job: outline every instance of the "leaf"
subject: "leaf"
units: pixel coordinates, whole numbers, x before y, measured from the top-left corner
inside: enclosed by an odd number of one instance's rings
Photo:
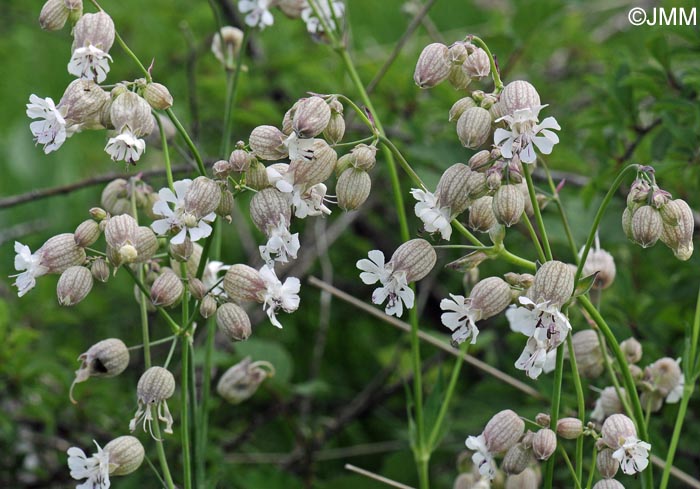
[[[590,290],[594,284],[596,280],[599,273],[597,270],[596,272],[586,277],[579,279],[574,292],[574,297],[576,297],[587,294]]]
[[[663,66],[666,71],[670,71],[670,58],[671,60],[670,52],[666,38],[664,35],[660,35],[649,41],[648,46],[651,55]]]

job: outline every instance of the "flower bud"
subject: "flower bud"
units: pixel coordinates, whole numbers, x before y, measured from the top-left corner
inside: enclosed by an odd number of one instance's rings
[[[517,110],[528,108],[533,108],[541,105],[540,97],[534,86],[527,82],[522,80],[518,80],[512,82],[505,86],[500,99],[505,106],[507,113],[512,113]]]
[[[538,460],[546,460],[555,452],[557,445],[556,434],[550,428],[542,428],[535,433],[532,440],[532,452]]]
[[[68,126],[77,126],[83,129],[102,129],[105,127],[102,122],[101,118],[101,114],[106,105],[110,104],[110,95],[97,84],[93,81],[82,78],[78,78],[70,83],[65,90],[63,95],[59,103],[59,108],[65,119]]]
[[[184,287],[180,278],[173,272],[167,269],[155,280],[151,288],[150,297],[152,304],[156,306],[167,307],[171,306],[177,303],[183,295]]]
[[[108,281],[110,270],[109,272],[109,267],[106,262],[103,258],[97,258],[92,264],[90,269],[92,274],[95,279],[100,281],[104,283]]]
[[[71,14],[78,12],[82,13],[82,1],[76,2],[70,2],[76,5],[72,7],[64,0],[48,0],[42,8],[39,18],[39,22],[42,29],[49,31],[53,31],[62,29]]]
[[[137,385],[137,394],[138,398],[144,401],[144,404],[155,404],[168,399],[174,394],[175,388],[175,380],[171,372],[162,367],[154,366],[145,371],[140,378]]]
[[[486,150],[481,150],[473,155],[468,162],[470,169],[476,172],[482,172],[486,170],[492,164],[493,160],[492,156],[490,151]]]
[[[565,417],[567,418],[562,418],[557,421],[556,431],[557,435],[565,439],[575,439],[582,435],[583,431],[583,424],[581,420],[577,418],[569,417]]]
[[[552,306],[559,307],[569,300],[574,291],[574,286],[575,272],[567,264],[557,261],[550,261],[543,264],[536,273],[533,285],[530,294],[532,300],[537,304],[548,300]]]
[[[470,201],[469,197],[465,191],[465,187],[471,173],[471,171],[468,166],[461,163],[456,163],[448,168],[442,175],[438,183],[437,188],[435,193],[439,207],[446,206],[450,208],[450,212],[454,216],[458,215],[468,208]]]
[[[662,232],[660,239],[673,251],[675,256],[679,259],[685,261],[691,257],[693,250],[694,216],[692,210],[684,200],[680,199],[676,199],[668,202],[667,207],[673,207],[678,216],[678,221],[676,226],[666,223],[663,224]]]
[[[231,154],[229,158],[228,162],[232,171],[237,172],[246,172],[250,167],[252,159],[251,154],[246,151],[242,149],[235,149]]]
[[[645,370],[645,379],[650,382],[661,397],[665,397],[680,384],[683,378],[683,374],[677,361],[668,357],[664,357],[649,365]]]
[[[643,351],[642,346],[639,341],[632,337],[620,342],[620,348],[629,364],[635,364],[641,360]]]
[[[531,287],[534,282],[534,275],[525,273],[521,274],[510,272],[504,275],[504,279],[511,285],[525,290]]]
[[[651,187],[649,183],[644,180],[636,179],[632,184],[626,200],[627,208],[633,211],[640,207],[642,203],[647,201],[651,192]]]
[[[218,328],[232,341],[244,341],[251,335],[252,331],[250,320],[244,309],[237,305],[229,302],[222,305],[216,310],[216,320]]]
[[[246,265],[240,264],[236,264],[231,266],[224,276],[223,287],[229,298],[238,302],[249,301],[262,302],[263,298],[262,293],[266,290],[266,286],[258,271]]]
[[[490,191],[494,191],[500,188],[502,182],[503,176],[502,170],[495,167],[493,167],[486,171],[486,185]]]
[[[505,281],[498,277],[489,277],[478,282],[473,288],[470,294],[471,304],[471,308],[480,311],[479,320],[487,319],[496,315],[503,311],[511,303],[511,288]]]
[[[337,160],[337,154],[323,139],[317,139],[313,141],[312,151],[313,157],[308,160],[302,159],[298,159],[291,162],[288,170],[294,173],[294,179],[295,183],[304,185],[308,187],[327,180],[333,173]]]
[[[79,356],[78,360],[82,362],[80,368],[75,372],[76,376],[71,386],[69,394],[71,401],[75,403],[72,394],[75,384],[83,382],[92,377],[103,377],[107,378],[116,376],[122,373],[128,365],[129,361],[129,352],[126,346],[121,340],[114,338],[110,338],[99,342],[90,347],[87,351]]]
[[[184,204],[185,211],[194,214],[198,219],[206,216],[216,210],[221,200],[221,188],[216,182],[204,176],[201,176],[194,179],[186,192],[184,199]]]
[[[92,288],[93,284],[93,277],[88,268],[81,266],[73,266],[64,271],[61,275],[57,284],[57,295],[59,304],[65,306],[72,306],[80,302],[88,295]]]
[[[194,250],[194,246],[191,240],[187,236],[182,243],[178,244],[173,244],[172,241],[169,245],[170,254],[176,261],[181,262],[187,262],[192,255]]]
[[[340,176],[336,184],[336,193],[339,207],[344,210],[348,211],[358,209],[367,199],[371,190],[371,179],[367,172],[356,168],[347,168]]]
[[[106,53],[110,50],[115,38],[115,29],[114,24],[110,16],[103,11],[92,14],[85,14],[77,21],[73,29],[73,49],[75,49],[92,45],[100,49]]]
[[[466,109],[458,119],[456,131],[459,138],[463,146],[472,149],[478,148],[487,141],[491,132],[491,117],[488,111],[480,107],[474,107]]]
[[[535,421],[539,426],[547,428],[550,426],[551,422],[551,418],[549,414],[545,413],[538,413],[535,418]]]
[[[248,186],[256,190],[261,190],[270,185],[265,167],[265,166],[256,159],[252,157],[250,166],[246,173],[246,182]]]
[[[75,243],[80,247],[84,248],[90,246],[96,242],[100,235],[99,224],[95,221],[90,219],[82,222],[76,229],[74,235]]]
[[[498,121],[508,114],[507,108],[501,99],[495,103],[488,109],[493,121]],[[502,126],[506,123],[502,121],[500,123]]]
[[[633,212],[628,208],[624,208],[622,216],[622,225],[623,231],[627,238],[632,241],[633,240],[632,229],[632,220]]]
[[[230,223],[232,220],[231,216],[234,210],[234,198],[232,193],[226,189],[221,190],[221,198],[218,206],[216,210],[216,214],[224,218]]]
[[[274,375],[274,367],[268,362],[251,362],[251,357],[246,357],[245,359],[227,370],[220,379],[217,385],[217,392],[227,401],[235,405],[240,403],[251,397],[257,390],[259,386],[265,379]]]
[[[532,460],[532,451],[522,443],[516,443],[510,448],[509,448],[504,457],[501,468],[506,474],[520,474],[525,470]]]
[[[448,120],[451,122],[458,120],[461,115],[468,109],[476,106],[476,102],[470,97],[463,97],[455,102],[451,108],[449,112],[449,116]]]
[[[502,185],[494,194],[492,202],[493,211],[496,221],[508,227],[519,222],[523,214],[525,201],[519,189],[514,185]]]
[[[614,479],[606,479],[599,481],[594,485],[592,489],[625,489],[623,485],[618,481]]]
[[[109,459],[109,472],[110,476],[118,476],[127,475],[133,472],[139,468],[144,460],[145,452],[144,448],[140,441],[135,437],[131,436],[121,436],[107,443],[102,451],[108,453]]]
[[[448,80],[451,86],[457,90],[466,90],[470,84],[472,80],[465,71],[462,65],[452,65],[448,76]]]
[[[125,179],[115,179],[106,185],[101,195],[101,206],[110,214],[114,216],[122,214],[127,214],[131,212],[131,204],[129,196],[128,183]]]
[[[572,337],[572,342],[578,370],[582,377],[590,379],[596,378],[602,374],[605,368],[603,355],[598,337],[595,331],[589,329],[576,332]]]
[[[465,186],[465,190],[469,199],[474,200],[485,195],[488,191],[486,183],[486,178],[485,174],[477,171],[472,171],[468,176]]]
[[[529,467],[519,474],[509,475],[506,480],[505,489],[538,489],[540,481],[537,472]]]
[[[602,421],[612,414],[623,412],[623,405],[617,394],[615,387],[610,386],[605,388],[600,392],[600,396],[596,403],[594,411],[591,415],[592,418]],[[625,395],[624,389],[620,389],[621,395]]]
[[[188,282],[188,288],[192,296],[197,300],[201,301],[207,293],[207,288],[201,280],[197,278],[190,278]]]
[[[607,479],[612,479],[616,474],[620,465],[619,461],[612,457],[614,450],[610,448],[604,448],[598,452],[596,458],[596,465],[597,469],[602,476]]]
[[[463,65],[463,69],[467,76],[476,79],[480,79],[488,76],[490,72],[490,62],[487,52],[481,48],[477,47],[466,59]]]
[[[299,138],[312,138],[322,133],[329,123],[331,115],[330,108],[323,98],[316,96],[311,96],[300,101],[295,110],[292,122],[292,128]]]
[[[107,245],[116,250],[120,250],[124,246],[128,244],[132,245],[135,243],[138,224],[134,218],[127,214],[115,216],[108,219],[104,232]]]
[[[621,446],[626,438],[631,437],[636,437],[637,435],[636,429],[634,423],[630,418],[623,414],[611,414],[605,421],[602,427],[601,432],[603,443],[609,447],[615,450]]]
[[[663,222],[660,213],[653,206],[645,205],[636,210],[632,215],[631,232],[633,240],[644,248],[653,246],[661,236],[663,229]]]
[[[485,427],[483,432],[489,452],[494,454],[503,452],[515,445],[524,433],[525,425],[523,420],[512,410],[503,410],[492,417]]]
[[[142,96],[151,107],[156,110],[165,110],[173,106],[173,98],[166,86],[159,83],[148,83],[143,90]]]
[[[104,220],[107,216],[107,214],[105,210],[99,207],[94,207],[89,210],[89,213],[95,220],[100,221]]]
[[[491,196],[484,196],[474,201],[469,209],[469,218],[468,225],[473,231],[486,232],[498,223],[495,216],[492,203],[493,199]]]
[[[275,188],[270,187],[262,190],[256,193],[251,200],[250,205],[250,214],[254,224],[259,230],[267,235],[268,230],[279,225],[281,217],[288,227],[291,220],[291,208],[289,203],[285,196]]]
[[[487,109],[491,114],[490,108],[495,104],[498,102],[498,97],[492,94],[485,94],[479,105],[483,108]],[[493,120],[493,116],[492,114],[492,118]]]
[[[85,251],[76,244],[73,233],[63,233],[48,239],[36,253],[40,258],[40,264],[47,269],[47,273],[62,273],[72,266],[82,265],[86,259]]]
[[[207,294],[202,300],[200,307],[200,314],[206,319],[212,316],[216,313],[218,306],[217,302],[211,295]]]
[[[258,157],[264,160],[277,160],[288,156],[288,151],[283,143],[286,138],[285,134],[274,126],[264,125],[255,128],[251,133],[249,140],[249,145],[254,154]]]
[[[616,275],[616,268],[613,256],[605,250],[599,249],[590,250],[582,271],[582,276],[586,277],[598,272],[592,287],[595,289],[604,289],[610,286],[614,280]]]
[[[353,166],[358,169],[369,172],[375,165],[376,161],[376,154],[377,150],[376,146],[372,146],[361,143],[355,146],[351,152],[354,159]]]
[[[151,107],[147,101],[134,92],[127,91],[114,98],[110,108],[110,115],[111,123],[118,132],[122,132],[126,128],[130,129],[135,136],[139,137],[148,135],[153,129],[154,122],[151,111]]]
[[[424,48],[419,57],[414,73],[414,82],[421,88],[431,88],[443,81],[449,76],[451,67],[449,59],[449,49],[444,44],[438,43],[432,43]]]
[[[403,271],[406,273],[406,280],[408,283],[421,280],[430,272],[436,263],[437,257],[435,250],[426,240],[420,239],[412,239],[398,247],[392,256],[390,262],[392,263],[394,272]]]
[[[158,250],[158,242],[155,234],[152,229],[146,226],[141,226],[137,228],[134,245],[137,255],[134,261],[138,263],[144,263],[152,258]]]
[[[342,140],[345,133],[346,125],[342,112],[331,111],[330,121],[324,130],[323,135],[326,140],[332,144],[338,144]]]

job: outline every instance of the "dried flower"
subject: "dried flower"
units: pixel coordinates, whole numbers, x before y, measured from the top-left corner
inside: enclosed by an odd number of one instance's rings
[[[92,346],[77,358],[81,363],[80,368],[75,372],[76,376],[70,388],[69,395],[72,402],[76,402],[73,398],[72,392],[75,384],[83,382],[87,380],[91,377],[101,377],[108,378],[116,376],[122,373],[128,365],[130,356],[128,349],[122,341],[116,338],[111,338],[100,341]]]
[[[232,26],[223,26],[214,36],[212,41],[211,50],[215,57],[221,62],[225,69],[232,70],[235,68],[235,58],[240,50],[244,35],[242,30]]]
[[[156,366],[150,368],[144,372],[139,380],[137,387],[138,408],[133,419],[130,421],[129,428],[132,433],[136,429],[137,424],[143,421],[143,427],[144,431],[148,431],[155,440],[156,438],[152,430],[152,423],[156,417],[156,422],[161,421],[166,423],[164,432],[172,435],[172,429],[173,419],[167,404],[167,400],[174,394],[175,386],[175,381],[173,376],[167,369]]]
[[[245,359],[228,369],[221,377],[217,385],[217,393],[227,401],[235,405],[240,403],[250,398],[257,390],[262,382],[268,378],[274,376],[275,370],[271,363],[264,361],[260,361],[252,362],[251,357],[246,357]]]

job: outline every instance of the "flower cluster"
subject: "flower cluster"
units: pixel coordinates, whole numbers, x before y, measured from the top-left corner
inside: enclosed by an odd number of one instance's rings
[[[308,32],[313,35],[324,34],[326,26],[332,31],[339,30],[336,21],[342,20],[345,12],[345,5],[340,1],[327,2],[326,0],[238,0],[238,10],[245,15],[244,21],[247,26],[262,30],[274,24],[274,17],[270,9],[276,6],[286,15],[293,18],[300,18],[305,22]]]

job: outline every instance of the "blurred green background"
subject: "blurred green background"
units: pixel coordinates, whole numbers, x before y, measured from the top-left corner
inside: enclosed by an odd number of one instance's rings
[[[653,164],[660,186],[699,209],[700,34],[696,26],[630,26],[626,12],[638,3],[600,1],[438,0],[371,96],[389,134],[421,176],[433,186],[446,166],[469,159],[471,152],[462,148],[446,115],[460,95],[446,84],[421,92],[411,80],[420,49],[430,42],[459,40],[471,33],[481,36],[497,56],[505,81],[523,78],[533,83],[562,127],[561,142],[547,160],[553,170],[571,173],[561,193],[578,243],[582,245],[600,200],[620,168],[629,163]],[[404,382],[410,371],[407,338],[400,331],[333,300],[326,334],[318,289],[304,284],[300,311],[284,317],[281,331],[259,318],[252,340],[232,348],[223,341],[214,358],[218,374],[248,353],[277,364],[278,375],[247,403],[233,407],[215,398],[211,415],[211,440],[206,455],[215,488],[371,488],[384,486],[343,470],[346,461],[412,485],[417,484],[408,442]],[[143,365],[141,355],[133,353],[130,369],[117,379],[91,380],[75,388],[80,404],[70,405],[67,394],[80,353],[102,338],[117,336],[131,346],[140,343],[138,311],[128,278],[122,272],[105,284],[96,285],[88,299],[71,309],[59,307],[55,298],[56,277],[45,277],[20,301],[8,278],[0,280],[0,476],[0,487],[72,487],[65,462],[68,445],[89,449],[93,438],[102,444],[125,432],[136,408],[135,385]],[[0,21],[0,110],[0,198],[125,170],[106,156],[104,132],[80,133],[48,156],[34,146],[24,111],[30,93],[58,100],[72,77],[66,72],[71,40],[67,32],[42,32],[37,24],[41,1],[3,0]],[[226,75],[208,48],[217,24],[211,7],[232,2],[179,0],[104,0],[101,5],[113,16],[118,31],[146,65],[154,59],[153,76],[175,95],[175,112],[188,125],[208,162],[219,159]],[[633,334],[645,346],[642,367],[662,356],[680,357],[684,332],[692,320],[698,284],[698,256],[682,264],[661,244],[645,251],[626,240],[619,223],[625,199],[618,197],[599,229],[602,246],[616,256],[618,275],[615,284],[602,295],[601,309],[621,340]],[[253,49],[247,52],[235,112],[233,141],[244,140],[258,124],[280,125],[284,112],[306,92],[343,93],[358,100],[337,56],[326,45],[313,43],[300,20],[289,20],[275,9],[275,26],[253,34]],[[529,418],[548,409],[552,376],[544,376],[535,384],[546,400],[534,400],[474,368],[464,367],[443,443],[434,458],[431,472],[434,487],[450,487],[457,474],[456,461],[467,435],[478,434],[491,414],[508,407]],[[369,303],[371,290],[360,282],[354,262],[376,247],[390,254],[399,244],[396,222],[387,174],[381,161],[373,174],[373,196],[330,248],[323,266],[314,259],[305,274],[331,276],[335,285]],[[99,202],[101,184],[63,195],[0,209],[0,277],[13,274],[13,242],[18,239],[35,250],[50,236],[73,230]],[[348,0],[351,53],[366,84],[378,72],[409,23],[417,5],[395,0]],[[440,268],[460,256],[459,250],[441,250],[437,270],[419,288],[423,330],[445,338],[438,305],[441,298],[464,291],[463,276]],[[513,365],[523,345],[522,336],[510,333],[502,315],[484,323],[473,354],[522,380],[527,380]],[[692,401],[677,456],[677,466],[700,479],[698,400]],[[669,404],[651,418],[653,454],[664,456],[678,407]],[[428,391],[449,373],[453,359],[428,346],[423,347]],[[248,262],[242,240],[250,226],[244,223],[225,228],[224,259],[227,263]],[[544,213],[557,259],[573,260],[552,205]],[[295,222],[295,227],[310,244],[344,217],[339,209],[325,222]],[[139,77],[136,67],[115,44],[109,82]],[[157,487],[156,479],[145,464],[137,473],[111,482],[117,488]],[[534,260],[525,229],[516,226],[507,233],[507,246]],[[131,173],[162,166],[162,152],[152,145]],[[512,270],[506,264],[487,262],[479,268],[482,278]],[[166,444],[175,473],[179,474],[178,431]],[[576,406],[573,389],[566,369],[564,413]],[[343,420],[362,392],[370,397],[365,408]],[[604,377],[585,386],[590,408],[596,397],[592,388],[610,384]],[[346,140],[367,136],[354,120]],[[154,337],[165,336],[168,328],[154,317]],[[563,468],[557,474],[557,487],[572,487]],[[576,311],[571,318],[574,330],[588,327]],[[153,444],[140,432],[151,460],[156,460]],[[164,361],[168,347],[155,347],[155,361]],[[146,179],[156,189],[164,185],[164,178]],[[624,476],[625,487],[637,487],[637,480]],[[411,217],[412,232],[420,233],[419,221]],[[665,7],[694,5],[663,1]],[[179,414],[176,398],[170,408]],[[176,165],[184,160],[174,151]]]

